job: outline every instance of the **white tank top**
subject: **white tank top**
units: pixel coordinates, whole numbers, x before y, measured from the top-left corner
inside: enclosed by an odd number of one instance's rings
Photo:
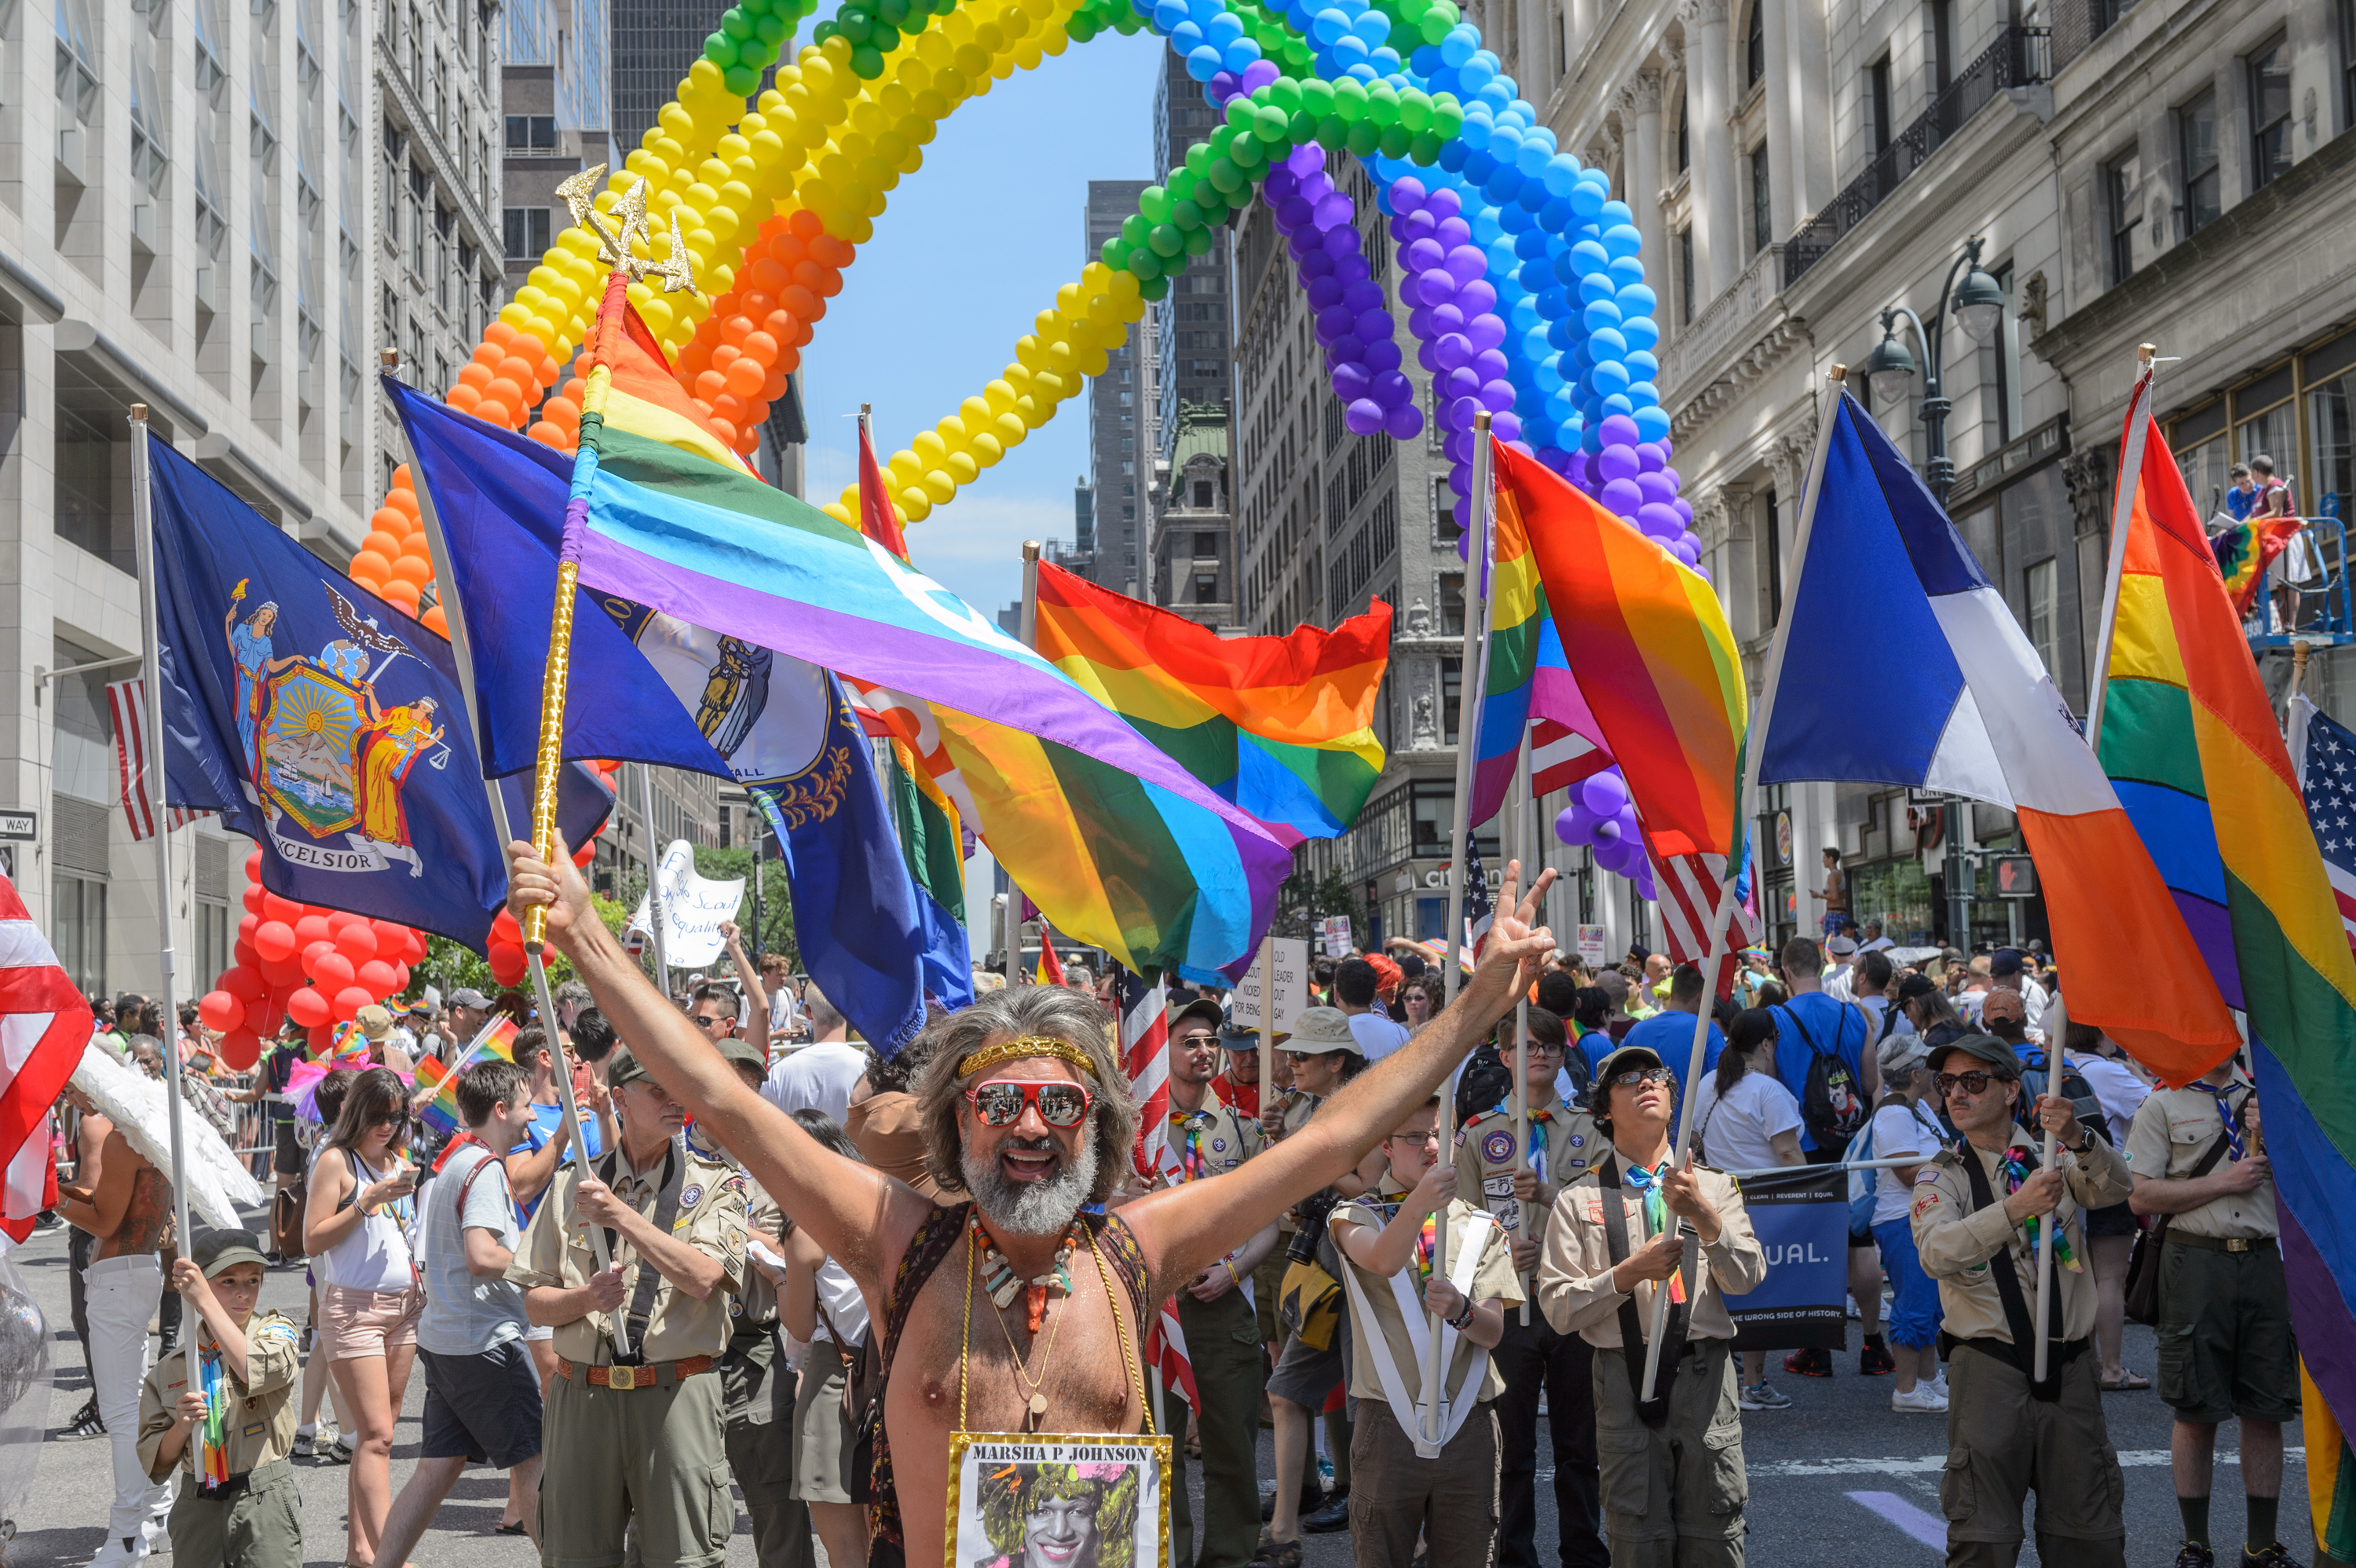
[[[313,1275],[320,1284],[378,1293],[401,1293],[417,1283],[408,1232],[415,1211],[413,1195],[391,1203],[366,1216],[327,1252],[312,1256]],[[350,1200],[356,1201],[360,1189],[387,1177],[390,1171],[372,1169],[353,1150],[323,1148],[314,1158],[314,1167],[322,1158],[343,1157],[354,1183]]]

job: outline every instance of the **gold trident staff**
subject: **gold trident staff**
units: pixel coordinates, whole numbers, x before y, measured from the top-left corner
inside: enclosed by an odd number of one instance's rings
[[[681,235],[676,210],[670,216],[669,255],[660,261],[636,255],[633,244],[650,243],[647,214],[647,182],[640,178],[610,208],[619,230],[609,229],[594,206],[596,186],[605,177],[605,165],[573,175],[557,187],[575,223],[598,238],[600,258],[611,267],[599,309],[585,389],[573,485],[568,500],[543,688],[541,738],[535,761],[530,836],[536,857],[552,863],[573,626],[578,579],[579,534],[586,520],[588,496],[597,465],[597,438],[610,380],[610,363],[619,341],[630,283],[650,276],[661,278],[664,293],[696,293],[692,258]],[[536,969],[545,946],[546,906],[528,910],[521,924],[527,954]]]

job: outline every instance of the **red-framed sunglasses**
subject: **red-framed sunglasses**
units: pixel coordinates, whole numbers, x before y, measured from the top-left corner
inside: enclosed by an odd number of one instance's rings
[[[1020,1120],[1026,1106],[1033,1108],[1047,1125],[1066,1130],[1081,1124],[1090,1112],[1095,1096],[1087,1087],[1067,1082],[995,1080],[977,1084],[964,1093],[981,1125],[993,1127],[1012,1125]]]

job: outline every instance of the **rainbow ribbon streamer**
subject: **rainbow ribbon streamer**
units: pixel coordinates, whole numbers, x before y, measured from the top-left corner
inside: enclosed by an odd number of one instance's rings
[[[225,1373],[222,1361],[217,1351],[200,1354],[200,1380],[208,1408],[201,1428],[198,1460],[203,1485],[212,1488],[225,1484],[230,1478],[226,1451],[227,1423],[231,1401],[224,1388]]]

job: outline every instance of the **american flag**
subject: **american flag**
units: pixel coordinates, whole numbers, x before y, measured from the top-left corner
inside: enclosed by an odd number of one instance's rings
[[[50,1109],[80,1061],[95,1024],[88,1003],[59,965],[48,940],[33,923],[12,882],[0,874],[0,1170],[5,1170],[5,1198],[0,1200],[0,1251],[26,1238],[37,1213],[56,1201],[54,1151],[49,1130]]]
[[[1494,912],[1476,837],[1468,835],[1466,848],[1465,887],[1463,906],[1466,925],[1465,946],[1475,962],[1479,959],[1493,923]]]
[[[154,810],[147,780],[147,730],[144,706],[144,677],[109,684],[106,689],[114,731],[122,802],[134,840],[145,840],[155,832]],[[166,813],[167,829],[177,829],[209,813],[172,806]]]
[[[2290,724],[2291,754],[2305,795],[2309,817],[2351,947],[2356,947],[2356,733],[2329,719],[2303,694],[2293,699]]]
[[[1141,976],[1124,970],[1119,975],[1119,1043],[1123,1070],[1130,1081],[1139,1116],[1139,1136],[1132,1160],[1138,1175],[1150,1184],[1154,1182],[1166,1144],[1169,1112],[1167,1051],[1167,983],[1148,983]],[[1143,1360],[1157,1371],[1162,1383],[1178,1388],[1191,1407],[1198,1407],[1198,1394],[1173,1296],[1162,1302],[1144,1339]]]
[[[1698,854],[1654,859],[1655,881],[1668,954],[1673,965],[1706,963],[1711,944],[1711,920],[1723,890],[1726,858]],[[1746,898],[1740,891],[1728,922],[1728,956],[1756,941],[1759,930],[1754,885]],[[1736,965],[1729,961],[1716,978],[1719,996],[1729,995]]]
[[[1531,788],[1534,796],[1539,797],[1568,787],[1612,765],[1612,756],[1582,734],[1554,720],[1534,716],[1531,722],[1530,743]]]

